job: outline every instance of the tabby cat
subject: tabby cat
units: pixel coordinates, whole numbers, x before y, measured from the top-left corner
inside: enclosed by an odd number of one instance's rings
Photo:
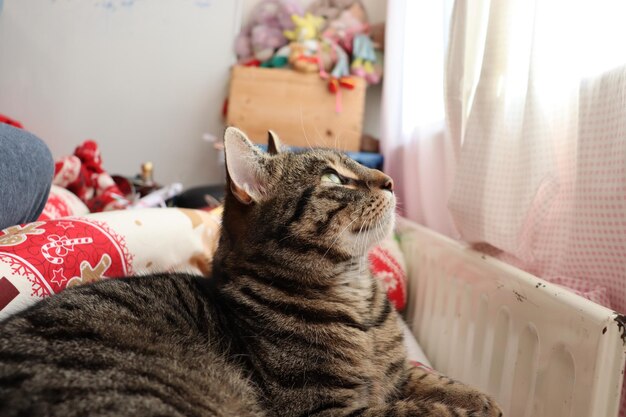
[[[225,135],[227,190],[221,236],[211,278],[179,274],[166,274],[109,280],[70,289],[42,301],[0,323],[0,416],[9,416],[369,416],[502,416],[499,408],[487,395],[453,380],[408,364],[397,316],[380,285],[366,273],[366,251],[393,228],[395,203],[392,180],[380,171],[364,168],[337,151],[311,150],[300,153],[281,152],[278,138],[270,132],[269,155],[258,150],[239,129],[227,128]]]

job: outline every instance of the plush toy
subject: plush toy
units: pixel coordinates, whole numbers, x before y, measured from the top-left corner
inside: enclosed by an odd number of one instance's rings
[[[322,76],[332,70],[336,65],[338,60],[338,56],[334,45],[326,39],[322,38],[319,42],[318,55],[320,66],[320,73]]]
[[[268,68],[282,68],[288,66],[289,62],[289,58],[291,53],[291,49],[289,45],[286,45],[282,47],[269,59],[260,64],[261,67]]]
[[[350,0],[316,0],[308,7],[307,11],[315,15],[324,17],[328,23],[329,22],[338,18],[341,13],[352,6],[356,3],[360,4],[360,1]]]
[[[370,37],[372,40],[375,49],[380,51],[384,50],[385,44],[385,23],[379,23],[377,24],[371,25],[369,33]]]
[[[294,30],[289,30],[284,32],[285,36],[292,41],[289,45],[290,51],[288,60],[290,65],[296,70],[302,72],[316,72],[321,70],[324,66],[321,56],[321,44],[318,38],[320,30],[324,22],[323,18],[307,13],[304,17],[293,15],[292,19],[295,26]]]
[[[336,62],[337,56],[330,44],[324,40],[310,40],[300,43],[294,42],[289,45],[290,50],[289,57],[289,64],[296,70],[302,72],[319,72],[323,77],[335,66]]]
[[[289,59],[288,60],[290,65],[297,71],[309,73],[320,71],[320,59],[318,54],[319,50],[319,42],[315,40],[310,40],[305,42],[293,42],[289,45],[290,49]]]
[[[318,35],[324,24],[324,18],[307,13],[304,17],[296,15],[292,15],[292,20],[295,26],[294,30],[285,30],[284,34],[287,39],[297,42],[302,42],[317,39]]]
[[[350,66],[349,57],[347,53],[336,43],[329,39],[324,39],[325,44],[329,46],[332,51],[332,57],[334,64],[333,68],[328,76],[332,79],[339,79],[350,75]],[[325,77],[325,74],[322,74],[322,77]]]
[[[263,26],[257,26],[251,29],[251,42],[254,58],[260,61],[264,61],[270,58],[276,49],[284,45],[285,39],[280,28],[275,28]]]
[[[323,78],[328,80],[328,88],[331,93],[335,94],[335,110],[338,114],[342,112],[342,104],[341,89],[354,89],[355,85],[354,81],[350,74],[349,56],[340,46],[329,39],[323,39],[323,43],[331,52],[330,56],[334,65],[330,73],[324,70],[320,70],[320,76]]]
[[[294,0],[263,0],[251,11],[251,20],[242,30],[238,36],[235,43],[235,49],[239,63],[245,63],[255,60],[262,62],[271,58],[275,50],[287,44],[288,42],[284,35],[284,30],[293,29],[294,25],[292,18],[293,15],[303,15],[303,10],[298,1]]]
[[[323,32],[323,37],[330,39],[341,46],[348,54],[352,54],[353,40],[354,36],[362,33],[366,33],[369,27],[367,16],[363,7],[360,3],[355,3],[340,13],[337,18],[331,20]]]
[[[53,184],[66,188],[80,198],[87,206],[91,212],[95,212],[120,209],[126,208],[130,204],[112,178],[102,167],[102,161],[99,148],[96,142],[88,140],[75,149],[74,155],[67,156],[55,162],[55,171]]]
[[[351,73],[365,79],[369,84],[377,84],[380,80],[380,76],[373,67],[377,60],[372,41],[368,35],[362,34],[354,36],[353,43],[353,60],[351,66]]]

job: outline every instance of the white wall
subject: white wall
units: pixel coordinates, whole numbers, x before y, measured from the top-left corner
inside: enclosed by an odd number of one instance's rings
[[[210,144],[200,140],[203,133],[221,134],[223,127],[221,116],[222,103],[227,94],[228,68],[234,61],[233,41],[243,12],[244,22],[257,0],[0,0],[0,64],[0,112],[23,122],[28,129],[46,141],[56,157],[71,154],[76,146],[87,138],[94,138],[101,146],[105,169],[114,174],[134,175],[143,161],[154,161],[156,179],[162,183],[181,182],[187,187],[222,182],[223,170],[219,155]],[[365,131],[378,137],[380,87],[372,87],[367,94]],[[371,22],[379,22],[385,19],[386,0],[364,0]],[[311,0],[301,0],[305,6]]]
[[[156,179],[164,183],[182,181],[186,186],[220,182],[223,168],[218,162],[218,155],[211,145],[201,140],[203,132],[220,134],[223,128],[221,118],[222,102],[227,93],[228,69],[234,61],[233,43],[237,18],[237,0],[5,0],[0,16],[0,112],[22,121],[26,127],[48,143],[55,156],[70,154],[77,145],[87,138],[95,138],[101,146],[105,167],[109,172],[130,175],[138,172],[141,161],[154,161]]]

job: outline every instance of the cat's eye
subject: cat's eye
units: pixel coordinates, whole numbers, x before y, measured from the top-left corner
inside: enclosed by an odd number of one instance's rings
[[[330,172],[329,172],[322,175],[321,180],[323,182],[329,182],[340,185],[344,183],[342,181],[341,179],[337,174]]]

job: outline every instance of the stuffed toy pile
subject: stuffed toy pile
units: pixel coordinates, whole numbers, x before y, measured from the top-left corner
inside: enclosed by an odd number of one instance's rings
[[[380,81],[382,73],[381,59],[370,36],[371,28],[363,4],[358,0],[315,0],[306,11],[302,10],[296,0],[262,0],[251,13],[252,19],[243,29],[237,38],[235,47],[239,63],[243,65],[277,68],[289,67],[297,71],[308,73],[319,73],[321,77],[327,80],[329,90],[337,94],[341,88],[354,88],[353,76],[362,77],[370,84],[375,84]]]

